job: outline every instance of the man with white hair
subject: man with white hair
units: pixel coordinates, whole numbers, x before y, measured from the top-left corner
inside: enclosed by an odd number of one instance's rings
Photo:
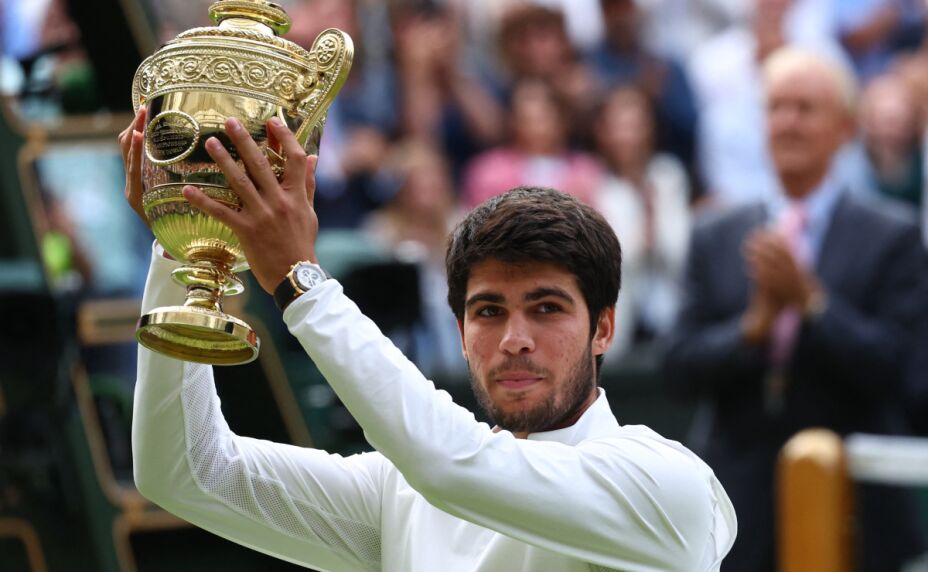
[[[741,534],[722,570],[749,572],[775,570],[774,515],[774,466],[778,451],[789,437],[807,427],[827,427],[843,435],[858,431],[889,434],[903,432],[900,397],[913,329],[927,317],[926,260],[915,221],[903,212],[888,211],[849,195],[834,170],[838,151],[854,133],[854,81],[840,65],[796,48],[781,48],[768,58],[763,69],[770,154],[782,191],[774,198],[712,215],[695,226],[689,256],[683,309],[668,349],[668,371],[678,385],[704,401],[691,444],[716,471],[738,511]],[[894,570],[921,550],[922,542],[906,491],[861,487],[856,501],[861,524],[859,571]]]

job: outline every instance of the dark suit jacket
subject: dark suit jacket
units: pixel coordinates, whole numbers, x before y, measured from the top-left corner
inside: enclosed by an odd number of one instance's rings
[[[814,270],[827,291],[828,303],[822,316],[802,324],[787,379],[783,405],[776,413],[765,407],[764,390],[769,367],[767,346],[750,346],[741,338],[740,318],[747,306],[751,289],[742,252],[746,237],[767,221],[766,208],[760,204],[710,216],[693,230],[682,313],[669,341],[666,362],[669,376],[677,386],[704,399],[698,418],[704,430],[689,444],[713,467],[732,498],[739,518],[739,539],[723,570],[742,572],[773,569],[773,479],[776,454],[789,437],[805,427],[828,427],[843,435],[850,432],[899,433],[906,431],[899,399],[913,330],[928,314],[926,287],[926,259],[917,225],[899,214],[844,194],[836,204]],[[876,507],[876,514],[863,514],[862,524],[891,527],[893,538],[878,538],[865,549],[865,570],[892,570],[891,564],[919,550],[918,531],[906,509]],[[867,512],[871,498],[865,493],[858,504]],[[871,556],[878,556],[879,567],[868,563]]]

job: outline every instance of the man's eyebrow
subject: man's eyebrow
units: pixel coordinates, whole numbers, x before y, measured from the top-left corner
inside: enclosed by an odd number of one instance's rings
[[[486,292],[488,293],[478,293],[469,298],[465,303],[465,308],[468,308],[479,302],[486,302],[499,304],[505,302],[505,297],[499,294]]]
[[[551,296],[560,298],[571,304],[574,304],[574,299],[563,289],[555,287],[540,287],[524,295],[523,299],[528,302],[535,301]]]

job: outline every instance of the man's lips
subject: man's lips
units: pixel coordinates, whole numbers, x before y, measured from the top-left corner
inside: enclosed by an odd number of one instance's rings
[[[529,386],[542,380],[542,376],[536,373],[515,371],[513,372],[505,372],[495,376],[495,382],[509,389],[521,389]]]

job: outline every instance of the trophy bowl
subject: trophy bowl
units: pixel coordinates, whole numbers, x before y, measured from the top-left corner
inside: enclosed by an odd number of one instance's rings
[[[182,360],[219,365],[232,365],[250,362],[258,356],[260,342],[254,330],[242,320],[222,311],[223,297],[243,292],[243,283],[235,274],[249,268],[238,239],[229,227],[192,206],[182,195],[184,185],[196,185],[212,198],[234,210],[242,207],[239,199],[205,149],[205,141],[215,136],[242,165],[224,129],[225,119],[235,116],[265,153],[278,177],[282,172],[283,158],[268,143],[266,124],[271,117],[279,117],[293,132],[309,154],[317,154],[328,108],[346,79],[354,56],[351,37],[336,28],[322,31],[309,51],[278,36],[289,29],[290,19],[281,7],[264,0],[218,0],[208,10],[216,26],[187,30],[141,63],[132,84],[133,107],[148,106],[142,155],[143,207],[153,233],[166,252],[183,265],[173,272],[172,278],[187,289],[183,305],[157,308],[141,317],[135,334],[139,343],[152,350]]]

